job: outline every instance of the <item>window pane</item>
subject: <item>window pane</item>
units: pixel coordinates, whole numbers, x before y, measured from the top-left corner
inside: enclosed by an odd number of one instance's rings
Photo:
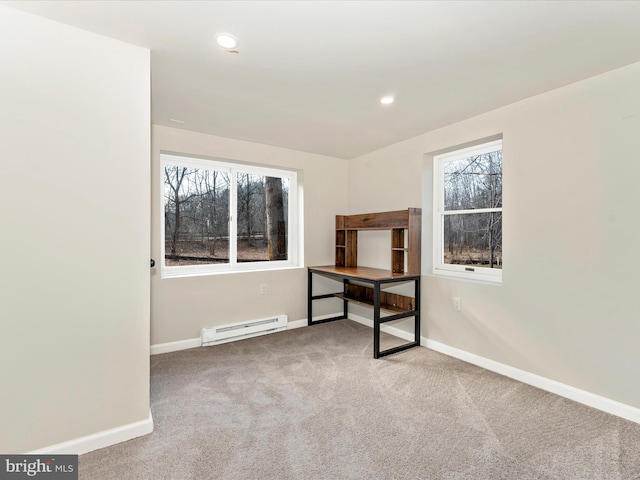
[[[444,215],[444,225],[443,248],[445,264],[457,264],[489,268],[502,268],[502,212],[492,212],[492,213],[448,215]]]
[[[502,207],[502,150],[476,155],[463,159],[447,162],[444,166],[444,205],[445,211],[456,210]]]
[[[173,165],[166,165],[164,169],[165,244],[165,264],[169,266],[229,263],[229,214],[230,177],[228,173],[214,170],[202,169]]]
[[[288,236],[288,202],[289,180],[284,178],[260,176],[244,173],[239,173],[237,179],[238,183],[237,214],[237,262],[249,262],[283,260],[288,260],[287,242]]]

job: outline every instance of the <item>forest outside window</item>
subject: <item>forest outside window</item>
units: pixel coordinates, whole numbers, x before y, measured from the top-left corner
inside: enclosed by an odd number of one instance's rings
[[[297,265],[297,172],[220,161],[184,157],[176,155],[161,154],[162,226],[162,277],[168,277],[291,267]]]
[[[444,275],[500,283],[502,278],[502,139],[436,156],[434,160],[434,273]]]

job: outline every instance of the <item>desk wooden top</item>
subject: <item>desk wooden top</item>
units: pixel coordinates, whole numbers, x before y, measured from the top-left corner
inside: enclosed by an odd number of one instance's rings
[[[341,277],[359,279],[374,281],[379,281],[399,279],[405,279],[409,280],[421,276],[419,275],[410,275],[406,273],[395,273],[390,270],[367,267],[360,266],[356,267],[340,267],[333,265],[328,265],[326,266],[309,266],[308,269],[321,274],[324,273],[332,275],[336,275]]]

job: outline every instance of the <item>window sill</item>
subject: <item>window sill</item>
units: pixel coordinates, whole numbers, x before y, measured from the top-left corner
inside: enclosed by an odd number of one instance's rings
[[[458,274],[451,272],[444,273],[442,272],[433,272],[435,273],[424,274],[424,276],[441,279],[459,281],[486,285],[499,287],[502,286],[502,278],[487,278],[486,276],[482,278],[478,277],[472,277],[468,275],[462,274]]]
[[[161,271],[161,279],[168,279],[187,278],[209,276],[253,273],[289,270],[303,269],[304,267],[297,265],[283,265],[281,266],[275,266],[267,268],[253,268],[230,270],[205,271],[197,272],[168,272],[165,270]]]

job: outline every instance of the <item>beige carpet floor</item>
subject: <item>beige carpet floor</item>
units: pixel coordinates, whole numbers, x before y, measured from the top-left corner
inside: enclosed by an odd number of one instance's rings
[[[372,329],[344,320],[216,346],[152,356],[151,400],[155,431],[150,435],[80,456],[79,478],[89,480],[168,479],[272,480],[331,479],[511,479],[586,479],[627,480],[640,479],[640,426],[421,347],[376,360],[372,359]]]

